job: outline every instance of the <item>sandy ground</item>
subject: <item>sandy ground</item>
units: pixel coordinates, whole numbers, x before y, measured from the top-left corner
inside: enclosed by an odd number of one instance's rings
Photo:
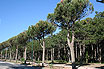
[[[87,64],[89,65],[77,66],[77,69],[104,69],[104,64]],[[54,64],[53,67],[50,67],[50,66],[43,68],[46,69],[71,69],[73,68],[69,65],[61,64]]]
[[[66,65],[66,64],[53,64],[51,65],[51,64],[45,64],[45,67],[42,67],[40,66],[40,67],[37,67],[37,63],[35,63],[35,65],[26,65],[26,66],[15,63],[11,63],[11,62],[2,62],[2,61],[0,61],[0,69],[21,69],[22,68],[22,69],[72,69],[72,66],[69,64]],[[93,64],[91,63],[91,64],[87,64],[82,66],[76,66],[77,67],[77,69],[104,69],[104,64]],[[41,63],[39,65],[41,65]],[[34,64],[34,63],[33,64]]]
[[[93,63],[93,65],[91,62],[91,64],[79,67],[79,69],[104,69],[104,64],[97,64]]]

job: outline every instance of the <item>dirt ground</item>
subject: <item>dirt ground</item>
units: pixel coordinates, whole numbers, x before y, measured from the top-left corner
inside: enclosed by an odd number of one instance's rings
[[[104,64],[86,64],[88,65],[78,66],[77,65],[77,69],[104,69]],[[62,64],[64,65],[59,65],[61,64],[57,65],[54,65],[50,67],[51,66],[47,66],[43,68],[45,69],[72,69],[72,67],[68,65],[69,66]]]
[[[70,67],[62,67],[57,66],[53,67],[44,67],[44,69],[73,69]]]
[[[104,69],[104,64],[94,63],[88,63],[90,64],[85,64],[81,66],[76,65],[78,66],[76,66],[77,68],[78,69]],[[45,64],[45,67],[43,68],[42,66],[42,69],[68,69],[72,69],[72,66],[69,64],[55,64],[49,65],[51,64]],[[38,64],[36,62],[34,65],[34,63],[31,65],[29,66],[38,66]],[[40,63],[39,65],[41,66],[43,64]]]
[[[91,63],[92,64],[85,65],[78,68],[82,69],[82,67],[85,69],[104,69],[104,64]]]

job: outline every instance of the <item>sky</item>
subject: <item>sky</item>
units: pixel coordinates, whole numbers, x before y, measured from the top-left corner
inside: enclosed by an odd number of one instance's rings
[[[60,2],[60,0],[0,0],[0,43],[7,40],[12,37],[17,35],[25,30],[27,30],[29,26],[34,25],[40,20],[46,20],[48,13],[52,13],[54,12],[54,8],[55,8],[58,2]],[[94,12],[88,16],[87,16],[84,18],[91,17],[93,18],[95,15],[95,11],[101,12],[104,11],[104,4],[102,3],[96,2],[96,0],[90,0],[90,1],[94,6]]]

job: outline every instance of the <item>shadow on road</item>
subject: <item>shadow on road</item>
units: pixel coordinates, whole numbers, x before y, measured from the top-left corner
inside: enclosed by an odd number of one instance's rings
[[[43,69],[43,67],[35,66],[12,66],[9,68],[16,69]]]
[[[89,65],[91,64],[74,64],[77,66],[84,66]],[[72,64],[65,64],[68,65],[72,66]]]
[[[22,64],[15,64],[7,62],[0,62],[0,69],[43,69],[43,67],[39,66],[29,66]]]
[[[104,66],[100,66],[102,67],[95,67],[98,69],[104,69]]]

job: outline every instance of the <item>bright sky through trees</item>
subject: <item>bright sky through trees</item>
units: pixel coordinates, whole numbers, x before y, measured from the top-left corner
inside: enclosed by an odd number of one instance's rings
[[[55,8],[58,2],[60,2],[60,0],[0,0],[0,43],[16,35],[17,35],[25,30],[27,30],[27,29],[30,25],[34,25],[36,23],[40,20],[46,20],[48,13],[52,13],[54,12],[54,8]],[[95,11],[104,11],[104,4],[102,3],[96,2],[96,0],[90,0],[90,2],[92,2],[94,6]],[[95,13],[94,12],[87,17],[94,17]]]

